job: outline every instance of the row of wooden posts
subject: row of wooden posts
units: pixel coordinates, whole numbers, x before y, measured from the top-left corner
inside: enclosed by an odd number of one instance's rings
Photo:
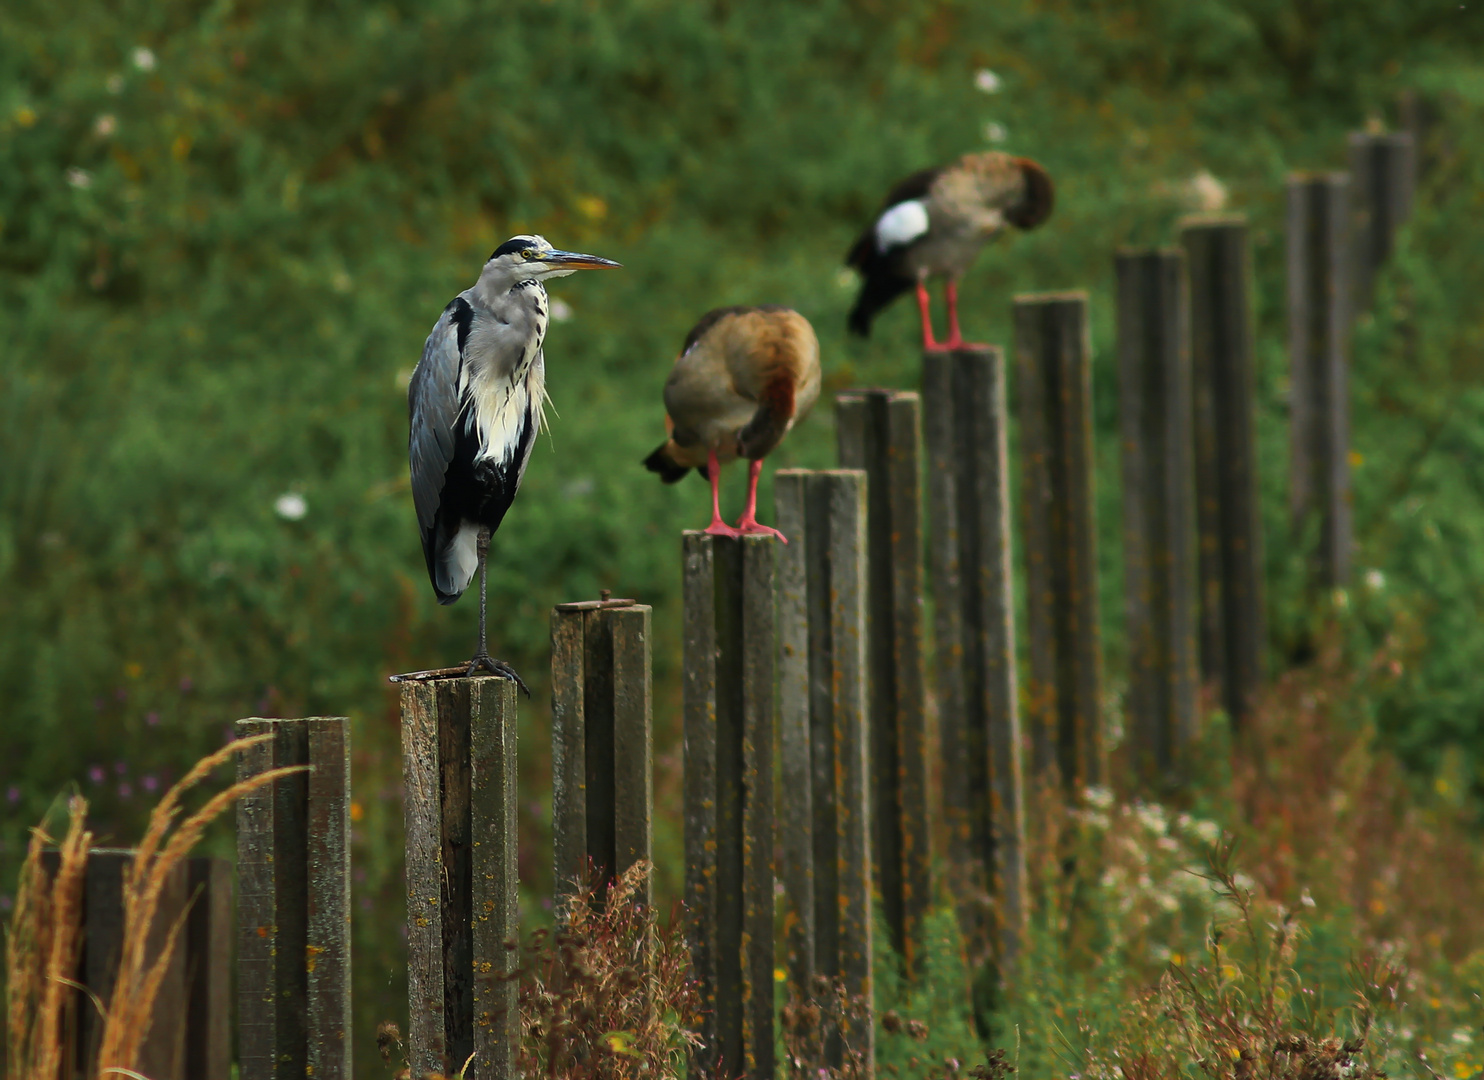
[[[1027,917],[1024,823],[1025,785],[1043,781],[1076,794],[1107,779],[1095,542],[1090,333],[1084,293],[1017,296],[1013,323],[1021,540],[1014,546],[1007,358],[994,346],[924,356],[920,391],[852,390],[836,398],[839,469],[776,473],[776,518],[791,543],[684,534],[684,894],[689,945],[707,1009],[697,1074],[773,1076],[775,967],[781,954],[790,993],[807,998],[821,975],[870,1000],[874,903],[907,972],[918,969],[924,916],[940,894],[958,898],[965,931],[984,943],[1008,977]],[[1239,727],[1263,679],[1264,621],[1246,224],[1233,216],[1185,222],[1179,248],[1119,252],[1116,261],[1129,763],[1149,787],[1175,786],[1198,726],[1197,687],[1205,680]],[[513,1077],[518,1029],[512,941],[517,931],[515,686],[501,678],[410,680],[402,682],[411,1075],[468,1069],[469,1079]],[[272,735],[240,756],[240,778],[292,763],[311,768],[244,799],[238,810],[237,1013],[239,1080],[350,1078],[349,723],[343,718],[239,721],[239,735]],[[1287,187],[1294,528],[1318,521],[1317,580],[1341,586],[1349,575],[1348,348],[1350,327],[1410,205],[1416,166],[1408,135],[1352,139],[1353,175],[1294,176]],[[562,899],[594,868],[606,880],[652,854],[651,608],[608,597],[552,611],[553,863]],[[175,910],[195,900],[147,1063],[155,1080],[227,1076],[230,877],[222,861],[195,860],[181,873]],[[108,996],[105,969],[125,853],[98,853],[89,866],[83,983]],[[1018,687],[1011,549],[1023,551],[1028,686]],[[76,1063],[84,1075],[90,1035],[78,1031]],[[869,1057],[870,1023],[847,1038]],[[838,1058],[847,1036],[834,1032],[827,1047]],[[988,894],[989,911],[964,901]]]

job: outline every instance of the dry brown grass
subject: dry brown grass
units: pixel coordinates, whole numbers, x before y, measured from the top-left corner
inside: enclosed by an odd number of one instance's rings
[[[108,1008],[93,1000],[104,1014],[97,1078],[136,1075],[140,1049],[152,1026],[155,1002],[186,917],[186,910],[169,926],[163,946],[152,949],[161,895],[172,874],[188,856],[208,826],[237,799],[284,776],[304,770],[299,766],[267,771],[215,794],[199,809],[179,821],[184,795],[237,753],[272,736],[234,741],[201,761],[164,795],[154,811],[123,885],[124,923],[118,972]],[[91,835],[83,828],[88,804],[79,796],[69,802],[70,825],[60,848],[59,870],[50,878],[42,865],[42,850],[53,841],[37,829],[25,860],[7,947],[8,1075],[15,1077],[55,1077],[66,1047],[67,1014],[76,1000],[74,977],[82,940],[81,896]]]
[[[93,835],[83,827],[87,803],[78,796],[69,801],[69,828],[59,847],[59,864],[55,877],[48,874],[42,862],[44,848],[56,842],[41,829],[34,829],[23,866],[6,949],[7,983],[7,1075],[14,1077],[44,1077],[57,1075],[65,1048],[64,1033],[69,1030],[75,995],[69,991],[77,968],[82,941],[80,915],[86,856]]]

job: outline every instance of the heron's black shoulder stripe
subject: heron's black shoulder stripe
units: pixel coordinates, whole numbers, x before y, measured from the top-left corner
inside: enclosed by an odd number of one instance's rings
[[[464,352],[465,345],[472,324],[473,310],[467,300],[461,296],[455,298],[444,310],[452,313],[452,320],[457,329],[457,341],[460,354]]]
[[[515,254],[531,246],[531,241],[524,237],[517,237],[506,241],[494,250],[490,257],[492,259],[509,254]]]
[[[783,305],[770,304],[768,305],[738,305],[713,309],[702,316],[690,331],[684,341],[681,351],[682,355],[687,352],[710,330],[718,323],[729,316],[746,314],[753,312],[780,312],[791,310]]]

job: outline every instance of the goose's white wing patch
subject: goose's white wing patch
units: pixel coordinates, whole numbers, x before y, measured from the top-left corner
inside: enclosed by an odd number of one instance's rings
[[[929,227],[927,208],[921,200],[908,200],[888,208],[876,222],[875,235],[878,250],[883,252],[893,247],[901,246],[912,242],[927,232]]]

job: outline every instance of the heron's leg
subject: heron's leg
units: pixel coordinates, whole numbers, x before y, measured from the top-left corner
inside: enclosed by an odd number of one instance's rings
[[[466,677],[471,677],[481,668],[513,681],[529,699],[530,695],[529,688],[511,665],[504,661],[492,658],[487,650],[487,558],[491,535],[491,531],[482,525],[478,531],[476,540],[479,586],[479,634],[477,650],[466,671]]]
[[[756,519],[757,488],[762,465],[762,459],[750,461],[748,497],[744,511],[737,524],[737,531],[744,535],[772,535],[786,544],[788,539],[776,529],[760,524]]]
[[[937,343],[933,337],[930,307],[930,296],[924,281],[919,280],[916,287],[918,303],[922,326],[924,352],[941,351],[946,347]]]
[[[704,532],[711,535],[735,537],[741,535],[739,531],[726,524],[721,517],[719,506],[719,488],[720,466],[716,451],[712,448],[708,453],[708,473],[711,486],[713,515],[712,520]]]

